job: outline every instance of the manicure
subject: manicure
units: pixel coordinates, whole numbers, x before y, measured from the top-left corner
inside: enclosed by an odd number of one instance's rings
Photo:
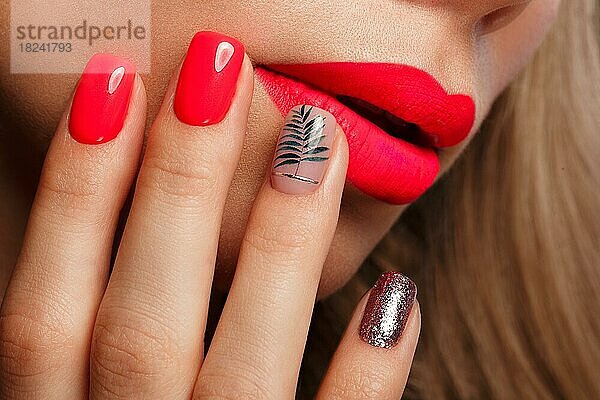
[[[361,322],[359,335],[366,342],[377,347],[390,348],[396,345],[402,334],[416,298],[417,289],[415,284],[408,278],[398,272],[389,271],[382,274],[377,281],[370,293]]]
[[[329,112],[310,105],[300,105],[291,109],[287,116],[282,130],[279,136],[272,164],[271,184],[274,189],[289,194],[306,194],[315,190],[321,182],[330,156],[330,151],[335,133],[336,122],[334,117]]]
[[[96,54],[89,61],[76,88],[69,117],[69,130],[72,137],[78,142],[88,144],[99,144],[107,142],[115,138],[123,127],[130,101],[135,77],[135,66],[127,61],[108,54]]]
[[[236,39],[214,32],[203,31],[196,33],[190,44],[179,75],[174,102],[175,113],[179,120],[188,125],[199,126],[213,125],[223,120],[231,105],[245,53],[244,46]]]

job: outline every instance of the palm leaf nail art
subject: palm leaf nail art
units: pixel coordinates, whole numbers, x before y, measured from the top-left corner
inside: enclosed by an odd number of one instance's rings
[[[297,165],[294,173],[284,173],[275,171],[274,173],[280,175],[310,183],[317,184],[319,182],[308,177],[297,175],[302,164],[308,162],[322,162],[330,158],[325,154],[330,148],[320,144],[326,137],[324,130],[326,117],[321,115],[311,116],[313,110],[313,106],[302,105],[299,110],[293,108],[291,119],[283,126],[283,133],[277,146],[274,170],[285,165]]]

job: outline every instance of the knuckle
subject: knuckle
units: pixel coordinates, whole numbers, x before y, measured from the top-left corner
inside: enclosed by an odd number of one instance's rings
[[[0,317],[0,376],[4,376],[8,380],[20,380],[42,375],[55,373],[55,368],[67,359],[71,350],[74,346],[74,339],[62,325],[54,323],[46,318],[36,318],[35,315],[30,315],[24,310],[12,312],[6,308]]]
[[[79,176],[79,177],[66,173],[66,176],[62,177],[55,174],[48,174],[40,183],[41,188],[50,194],[58,198],[62,198],[79,202],[83,199],[83,200],[97,197],[99,191],[97,183],[91,176],[83,177]]]
[[[101,207],[104,203],[102,193],[102,179],[92,172],[83,170],[85,171],[74,172],[69,170],[51,171],[47,170],[38,185],[38,198],[42,200],[40,203],[46,211],[50,210],[54,214],[68,218],[79,218],[84,215],[95,215],[106,207]],[[82,211],[89,211],[89,213],[82,213]]]
[[[317,239],[316,234],[300,219],[289,218],[288,216],[281,216],[277,214],[254,219],[254,222],[248,227],[248,231],[243,240],[249,246],[263,256],[269,259],[280,258],[284,255],[288,258],[292,256],[295,257],[303,257],[306,252],[307,245]]]
[[[201,374],[196,383],[194,395],[194,400],[264,400],[277,398],[267,388],[266,383],[260,384],[254,379],[248,377],[247,374],[236,374],[231,371],[227,372],[223,371],[216,371],[218,372],[207,374]]]
[[[146,158],[144,161],[143,171],[140,177],[138,184],[160,194],[169,199],[197,200],[210,199],[214,192],[218,187],[220,177],[218,168],[206,160],[197,160],[182,159],[178,157],[170,157],[166,154],[157,154]]]
[[[161,376],[164,382],[168,371],[176,371],[179,351],[171,329],[153,319],[130,312],[112,319],[98,318],[93,332],[90,360],[90,371],[95,388],[103,392],[121,393],[131,387],[151,385],[156,378]]]
[[[269,354],[269,347],[278,336],[275,330],[266,327],[257,331],[257,339],[241,337],[231,332],[224,332],[219,341],[218,345],[211,348],[212,355],[216,361],[202,369],[196,383],[194,399],[229,399],[233,400],[244,399],[272,399],[280,397],[274,393],[271,376],[274,368],[273,361]],[[230,349],[240,349],[235,352]]]
[[[387,385],[387,375],[383,372],[377,369],[382,367],[374,364],[371,369],[363,366],[349,365],[350,370],[344,370],[344,373],[335,373],[332,377],[330,390],[327,398],[337,399],[360,398],[380,398],[385,392]]]

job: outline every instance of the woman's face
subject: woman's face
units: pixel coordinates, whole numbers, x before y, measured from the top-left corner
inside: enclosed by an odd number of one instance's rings
[[[495,99],[533,54],[556,15],[559,0],[357,0],[353,1],[309,0],[284,1],[280,0],[180,0],[176,1],[152,1],[152,73],[142,76],[147,87],[151,115],[157,110],[170,75],[175,71],[193,34],[199,30],[221,31],[242,41],[256,68],[255,91],[244,150],[230,192],[224,216],[215,279],[220,286],[225,286],[231,279],[246,220],[270,162],[284,112],[295,103],[312,103],[330,110],[346,133],[350,150],[349,172],[336,235],[324,268],[319,295],[327,295],[345,283],[410,202],[414,201],[449,168],[481,124]],[[2,59],[0,80],[13,125],[26,131],[32,144],[48,141],[74,86],[76,77],[69,75],[11,75],[8,71],[8,60]],[[0,5],[0,13],[7,22],[9,7]]]

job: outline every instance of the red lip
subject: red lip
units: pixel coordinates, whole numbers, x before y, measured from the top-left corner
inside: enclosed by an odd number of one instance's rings
[[[376,198],[394,204],[405,204],[413,201],[432,185],[439,170],[439,160],[433,147],[445,147],[458,144],[468,136],[475,120],[475,104],[470,96],[460,94],[449,95],[439,83],[428,73],[411,66],[395,64],[338,62],[332,63],[269,65],[264,68],[257,68],[257,75],[282,113],[287,113],[294,105],[302,103],[310,104],[329,110],[343,129],[348,139],[350,157],[347,178],[359,189]],[[337,100],[332,96],[348,96],[370,104],[404,121],[418,126],[418,145],[393,136]]]

